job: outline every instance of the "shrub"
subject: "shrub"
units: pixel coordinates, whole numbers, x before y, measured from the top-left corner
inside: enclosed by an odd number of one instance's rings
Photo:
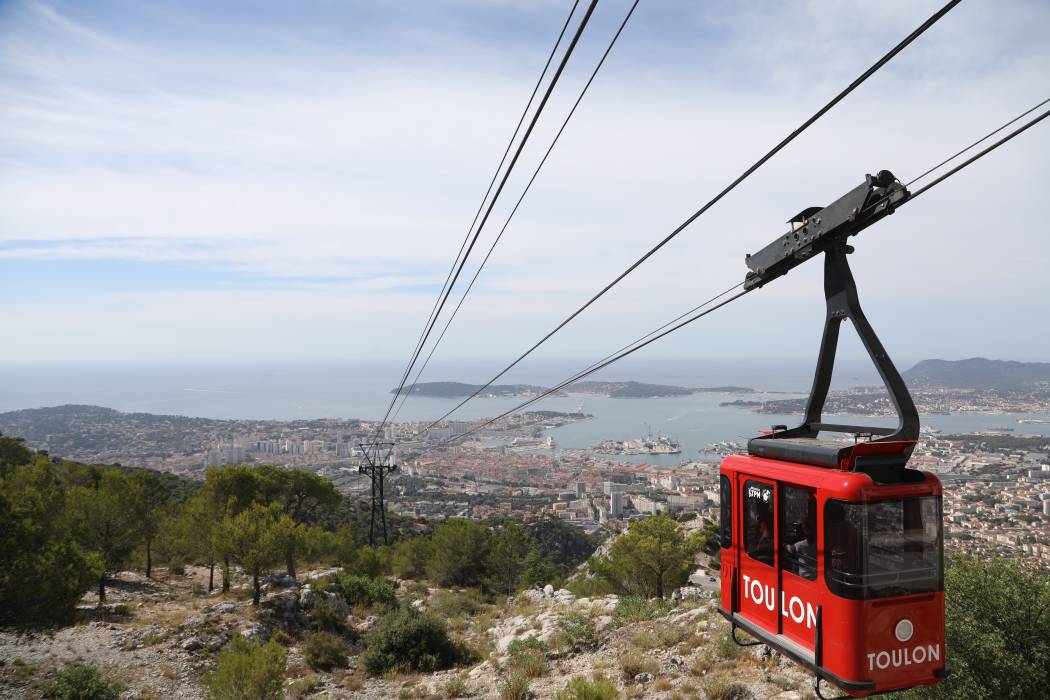
[[[320,679],[316,676],[310,676],[298,679],[289,684],[286,691],[286,696],[291,700],[299,700],[312,694],[317,690],[321,683]]]
[[[533,637],[527,637],[520,639],[516,639],[509,645],[507,650],[509,655],[513,656],[527,651],[534,650],[543,653],[547,652],[547,645],[541,641]]]
[[[259,645],[236,635],[218,656],[216,667],[202,679],[210,699],[217,700],[276,700],[281,698],[283,677],[286,663],[286,652],[278,643],[272,640],[265,645]]]
[[[294,644],[294,638],[289,634],[283,630],[277,630],[272,636],[271,638],[283,647],[288,647]]]
[[[435,616],[408,609],[388,614],[380,622],[366,637],[366,650],[362,656],[362,662],[369,673],[377,675],[395,668],[406,671],[430,672],[448,668],[454,665],[462,654],[449,637],[445,623]]]
[[[491,541],[485,525],[467,520],[452,518],[439,525],[431,537],[431,549],[427,564],[427,576],[438,585],[446,587],[460,586],[464,587],[480,585],[490,572],[487,565]]]
[[[380,606],[391,610],[398,606],[396,595],[397,586],[389,580],[342,573],[333,580],[333,588],[339,591],[350,606],[362,605],[366,607]]]
[[[500,700],[525,700],[531,696],[529,688],[529,678],[520,672],[516,672],[509,675],[499,687],[499,694]]]
[[[570,614],[559,620],[560,636],[563,642],[570,647],[593,644],[597,639],[596,629],[592,621],[588,618],[578,614]]]
[[[465,591],[441,591],[434,594],[428,602],[430,609],[436,614],[447,619],[463,616],[474,616],[485,610],[485,605],[481,598],[479,591],[475,589],[469,589]]]
[[[592,681],[582,677],[578,676],[571,679],[564,689],[556,696],[558,700],[619,700],[620,695],[613,684],[606,678],[599,676]]]
[[[362,547],[353,554],[353,562],[350,568],[368,578],[377,578],[382,575],[386,567],[383,555],[377,550],[371,547]]]
[[[67,666],[58,672],[42,686],[41,690],[44,697],[56,700],[117,700],[123,690],[121,686],[107,682],[95,666],[82,664],[76,664]]]
[[[400,541],[394,548],[391,560],[391,564],[394,574],[401,578],[410,579],[420,579],[425,577],[427,562],[431,554],[430,540],[420,537]]]
[[[1044,698],[1050,683],[1050,626],[1047,622],[1047,612],[1050,608],[1050,569],[1025,571],[1018,563],[1000,560],[984,561],[951,555],[944,576],[946,610],[946,642],[953,670],[943,683],[936,686],[914,688],[900,696],[909,700],[989,698]]]
[[[637,596],[621,596],[613,613],[612,625],[617,626],[654,619],[667,613],[672,607],[669,603],[661,599],[650,600]]]
[[[675,645],[682,641],[686,636],[686,632],[681,628],[671,624],[658,626],[657,637],[662,647],[670,647]]]
[[[620,664],[624,679],[629,681],[641,673],[646,672],[654,675],[658,672],[659,668],[658,664],[653,660],[642,656],[636,652],[629,652],[621,658]]]
[[[537,678],[547,675],[546,645],[533,638],[515,640],[508,648],[509,657],[509,665],[529,678]]]
[[[614,587],[607,581],[603,579],[587,576],[581,576],[567,582],[566,587],[568,590],[578,597],[602,597],[615,592]]]
[[[328,671],[336,667],[341,668],[347,666],[347,648],[345,642],[339,637],[327,632],[316,632],[307,637],[304,649],[304,659],[311,668]]]
[[[661,646],[660,642],[655,633],[652,629],[646,628],[638,630],[631,635],[630,640],[631,645],[638,649],[645,651],[650,651]]]
[[[342,633],[345,629],[344,619],[339,613],[335,605],[323,594],[318,596],[310,612],[310,616],[312,619],[312,625],[316,630],[337,633]]]
[[[703,689],[707,697],[711,700],[753,700],[754,696],[748,688],[741,684],[732,682],[725,678],[720,676],[716,676],[708,679],[703,683]]]
[[[724,659],[733,659],[741,656],[743,652],[743,648],[734,641],[730,631],[726,631],[718,640],[716,648],[717,654]]]
[[[462,675],[458,675],[451,678],[441,686],[442,693],[444,697],[449,699],[466,697],[468,692],[466,679]]]

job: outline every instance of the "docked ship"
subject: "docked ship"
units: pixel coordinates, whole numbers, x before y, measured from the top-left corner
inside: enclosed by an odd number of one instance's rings
[[[681,450],[679,442],[673,438],[658,434],[654,437],[650,432],[647,436],[630,440],[619,441],[613,440],[603,441],[594,446],[595,450],[605,453],[629,455],[642,455],[646,454],[659,455],[667,455],[680,454]]]

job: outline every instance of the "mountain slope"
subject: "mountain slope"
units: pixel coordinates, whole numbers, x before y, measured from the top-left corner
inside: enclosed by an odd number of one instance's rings
[[[904,373],[904,379],[912,386],[969,389],[994,389],[1009,390],[1020,389],[1050,382],[1050,363],[995,360],[978,357],[955,361],[932,359],[920,362]]]

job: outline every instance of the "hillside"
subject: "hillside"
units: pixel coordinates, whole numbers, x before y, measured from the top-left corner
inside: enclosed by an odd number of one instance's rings
[[[934,359],[921,361],[903,374],[905,380],[910,386],[937,388],[1014,390],[1050,383],[1050,363],[995,360],[979,357],[953,361]]]
[[[415,396],[437,398],[464,398],[472,395],[483,387],[478,385],[457,382],[439,381],[437,382],[424,382],[406,385],[405,391]],[[495,384],[484,388],[483,396],[505,397],[510,396],[529,396],[538,394],[547,390],[543,387],[524,384]],[[397,392],[397,388],[389,390],[392,394]]]
[[[47,632],[31,633],[0,630],[0,656],[10,661],[0,671],[0,698],[20,698],[64,664],[87,661],[127,687],[128,698],[167,697],[195,700],[205,698],[202,676],[215,667],[216,656],[237,633],[255,639],[279,638],[286,647],[288,664],[282,681],[288,698],[314,697],[369,699],[466,697],[497,700],[524,656],[529,662],[528,697],[552,699],[575,677],[605,676],[622,694],[618,697],[711,697],[700,692],[740,683],[741,698],[800,698],[810,682],[802,670],[756,649],[751,653],[726,642],[727,626],[707,594],[676,607],[653,607],[651,620],[626,617],[617,595],[581,599],[566,590],[531,589],[512,599],[489,604],[470,592],[404,584],[396,593],[401,606],[437,613],[449,621],[450,631],[480,657],[443,672],[368,674],[362,669],[361,642],[350,644],[347,668],[311,669],[305,642],[320,616],[317,600],[330,600],[351,638],[375,628],[384,611],[363,605],[353,609],[342,600],[319,590],[318,579],[333,570],[305,571],[295,583],[277,574],[268,579],[267,592],[260,606],[250,605],[248,578],[238,574],[230,594],[203,595],[193,592],[207,584],[207,570],[190,566],[182,576],[164,571],[152,580],[132,572],[120,573],[108,607],[95,610],[91,593],[83,600],[83,623]],[[547,652],[536,655],[531,646],[515,653],[523,638]]]

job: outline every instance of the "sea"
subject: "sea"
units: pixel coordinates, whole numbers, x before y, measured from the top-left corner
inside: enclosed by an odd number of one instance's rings
[[[65,404],[92,404],[125,411],[225,419],[247,419],[382,418],[404,367],[391,361],[371,361],[316,363],[35,366],[0,366],[0,412]],[[804,360],[776,362],[739,359],[634,359],[630,358],[590,379],[649,382],[698,387],[737,386],[754,388],[762,393],[701,393],[677,397],[632,399],[573,394],[545,399],[529,408],[568,412],[581,411],[594,417],[548,430],[558,449],[589,447],[602,440],[622,440],[661,434],[679,441],[682,454],[622,456],[618,459],[671,465],[697,458],[709,444],[724,441],[741,442],[774,424],[798,424],[800,416],[759,414],[745,408],[719,405],[736,399],[757,400],[805,396],[812,379],[812,363]],[[1050,413],[986,414],[922,415],[923,426],[947,433],[1013,428],[1015,435],[1050,435],[1050,424],[1018,424],[1018,419],[1050,420]],[[435,363],[420,381],[458,381],[481,384],[502,368],[498,360],[480,359]],[[500,379],[498,383],[525,383],[550,386],[588,365],[587,361],[549,360],[534,362]],[[460,400],[411,396],[396,419],[410,421],[433,420],[454,407]],[[879,379],[866,360],[839,360],[832,387],[877,386]],[[522,400],[517,398],[477,398],[460,408],[452,418],[473,419],[498,415]],[[827,417],[838,422],[892,425],[894,418]]]

